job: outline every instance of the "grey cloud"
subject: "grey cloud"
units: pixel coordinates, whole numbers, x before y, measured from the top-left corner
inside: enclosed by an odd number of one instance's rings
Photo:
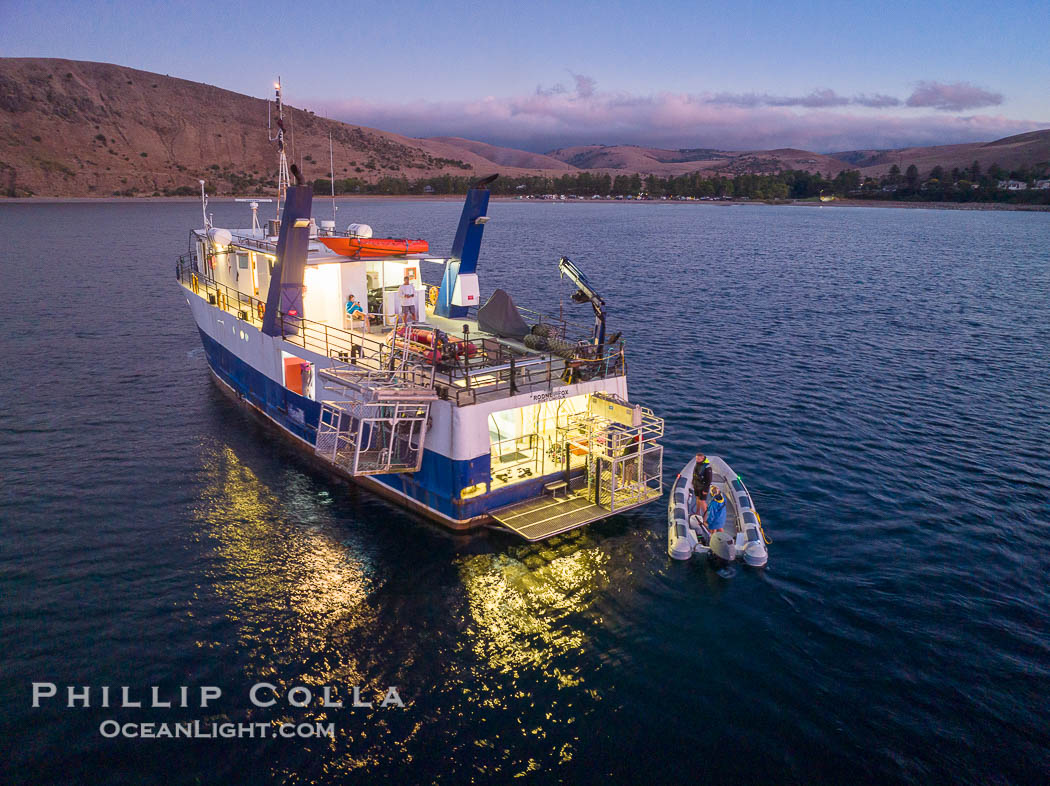
[[[765,105],[769,97],[756,94],[740,94],[718,93],[710,97],[709,103],[735,106],[745,108],[750,108]]]
[[[746,108],[762,106],[785,107],[798,106],[812,108],[821,108],[835,106],[842,106],[850,103],[850,99],[839,95],[830,89],[818,89],[805,96],[791,97],[749,93],[745,94],[736,94],[722,93],[712,96],[710,103],[723,104]]]
[[[594,78],[569,71],[570,76],[574,79],[574,87],[571,92],[564,84],[557,83],[549,87],[538,85],[536,91],[536,96],[574,95],[579,98],[592,98],[596,92],[597,82]]]
[[[875,108],[883,108],[899,106],[902,102],[897,97],[881,94],[877,94],[870,96],[863,94],[855,96],[852,100],[852,103],[863,106]]]
[[[586,98],[593,96],[596,90],[597,83],[594,78],[580,74],[570,72],[575,82],[575,91],[578,96]]]
[[[838,95],[831,89],[813,90],[809,95],[795,98],[790,97],[770,100],[770,106],[799,106],[811,108],[817,108],[847,105],[850,99]]]
[[[541,96],[552,96],[567,93],[566,89],[563,84],[558,83],[549,87],[543,87],[542,85],[538,85],[536,89],[536,95]]]
[[[949,84],[935,82],[921,81],[906,103],[910,107],[927,107],[943,111],[956,111],[1002,104],[1003,94],[988,91],[966,82],[957,82]]]
[[[869,95],[861,94],[851,97],[842,96],[830,89],[818,89],[805,96],[779,96],[767,94],[736,94],[722,93],[714,95],[708,100],[712,103],[722,104],[745,108],[753,108],[762,106],[785,107],[825,108],[851,105],[858,105],[873,108],[884,108],[900,106],[903,102],[895,97],[882,94]]]

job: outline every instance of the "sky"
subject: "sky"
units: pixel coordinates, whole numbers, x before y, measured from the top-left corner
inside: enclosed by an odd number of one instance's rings
[[[281,76],[286,102],[335,119],[412,136],[457,136],[539,152],[582,144],[630,144],[674,148],[761,149],[795,147],[820,152],[985,141],[1050,126],[1050,55],[1045,32],[1050,26],[1049,0],[828,2],[604,0],[600,2],[413,0],[290,3],[265,0],[250,3],[0,0],[0,57],[51,57],[108,62],[197,81],[260,97],[270,96],[274,77]]]

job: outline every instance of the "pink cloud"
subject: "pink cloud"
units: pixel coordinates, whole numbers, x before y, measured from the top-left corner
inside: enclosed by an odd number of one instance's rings
[[[412,136],[458,136],[541,152],[577,144],[631,144],[677,148],[707,147],[736,150],[793,147],[821,151],[909,146],[990,140],[1050,125],[1043,123],[986,115],[963,116],[917,115],[907,108],[893,113],[885,108],[900,105],[899,99],[881,95],[844,98],[829,90],[819,90],[797,100],[765,96],[747,97],[710,94],[658,93],[644,96],[596,90],[594,80],[573,73],[574,87],[539,88],[534,94],[467,101],[396,103],[357,100],[308,102],[310,107],[336,119]]]

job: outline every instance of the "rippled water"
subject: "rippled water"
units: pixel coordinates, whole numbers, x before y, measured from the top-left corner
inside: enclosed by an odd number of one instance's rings
[[[573,782],[696,780],[1032,782],[1046,780],[1050,722],[1050,536],[1050,226],[1045,214],[873,209],[499,203],[491,205],[481,265],[482,289],[502,285],[524,306],[573,308],[555,262],[566,253],[590,275],[610,304],[610,327],[628,336],[631,395],[667,417],[665,473],[670,479],[697,445],[727,457],[750,486],[773,543],[769,567],[722,580],[700,562],[672,563],[666,555],[665,508],[659,503],[544,544],[528,545],[497,533],[452,536],[356,489],[317,475],[230,404],[211,383],[193,321],[173,279],[173,262],[200,216],[195,204],[0,205],[5,318],[0,417],[0,667],[0,742],[7,778],[28,782],[274,780],[307,783],[366,775],[414,780],[503,779],[526,773]],[[333,721],[336,740],[105,740],[100,723],[119,721]],[[222,687],[223,698],[209,709],[31,708],[32,681],[99,686]],[[450,246],[459,204],[362,200],[341,205],[339,222],[371,222],[379,234],[429,237],[436,251]],[[259,680],[284,687],[332,685],[343,699],[355,684],[372,701],[397,685],[406,709],[255,708],[246,693]],[[214,204],[217,224],[243,225],[244,205]]]

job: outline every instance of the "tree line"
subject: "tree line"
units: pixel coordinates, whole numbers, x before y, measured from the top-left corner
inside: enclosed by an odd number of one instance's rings
[[[571,195],[576,197],[721,198],[741,198],[770,201],[828,196],[916,201],[993,201],[1050,204],[1050,190],[1033,189],[1035,180],[1048,177],[1050,162],[1008,171],[994,164],[983,170],[975,160],[970,167],[949,170],[937,165],[923,177],[913,163],[903,173],[896,164],[882,178],[863,177],[858,170],[844,170],[833,176],[801,170],[785,170],[775,174],[714,175],[698,172],[663,178],[653,175],[577,172],[554,177],[534,176],[500,178],[489,186],[493,194],[509,196]],[[335,179],[335,194],[448,195],[464,194],[474,180],[473,176],[441,175],[410,180],[405,177],[384,176],[373,182],[357,178]],[[999,189],[999,181],[1009,179],[1023,182],[1029,185],[1028,190],[1014,191]],[[332,192],[332,180],[321,178],[313,182],[315,195],[324,195]]]

